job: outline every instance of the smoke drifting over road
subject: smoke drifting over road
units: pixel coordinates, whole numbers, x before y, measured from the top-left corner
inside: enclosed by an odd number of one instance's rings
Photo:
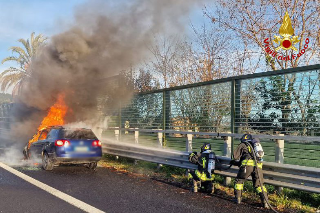
[[[124,1],[90,1],[75,9],[75,23],[66,31],[50,38],[48,44],[42,49],[40,54],[33,61],[28,69],[32,69],[31,76],[18,98],[19,102],[31,108],[38,109],[33,113],[26,113],[19,110],[15,113],[25,115],[23,122],[17,125],[19,137],[25,136],[30,137],[35,131],[42,119],[46,110],[56,102],[58,94],[63,92],[66,96],[65,102],[72,111],[68,115],[66,122],[75,122],[92,118],[97,111],[97,98],[107,94],[113,99],[112,103],[116,105],[118,100],[128,100],[132,95],[132,89],[127,88],[123,79],[119,80],[121,87],[116,91],[110,92],[113,82],[102,80],[112,76],[117,75],[120,71],[125,70],[142,62],[150,53],[148,49],[154,42],[154,35],[175,35],[183,33],[184,27],[188,25],[188,17],[190,10],[200,1],[188,0],[136,0]]]

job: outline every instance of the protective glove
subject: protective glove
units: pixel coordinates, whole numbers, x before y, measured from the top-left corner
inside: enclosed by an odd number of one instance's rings
[[[190,154],[189,157],[189,162],[194,163],[192,164],[197,164],[198,162],[198,157],[196,152],[194,152]]]

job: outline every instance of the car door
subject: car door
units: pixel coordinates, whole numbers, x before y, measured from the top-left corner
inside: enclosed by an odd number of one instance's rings
[[[56,138],[57,140],[57,135],[58,129],[51,129],[48,134],[46,140],[44,142],[43,151],[44,149],[47,153],[51,154],[54,150],[54,146],[56,145],[54,145]]]
[[[40,137],[39,135],[38,141],[37,141],[33,143],[33,148],[35,153],[39,158],[42,154],[42,151],[44,146],[46,142],[46,139],[48,134],[48,130],[47,129],[40,131]]]
[[[36,134],[39,135],[37,139],[36,137],[36,141],[31,143],[30,146],[29,153],[31,157],[35,157],[39,154],[37,154],[37,150],[39,146],[39,145],[38,141],[39,137],[40,136],[42,131],[40,131]]]

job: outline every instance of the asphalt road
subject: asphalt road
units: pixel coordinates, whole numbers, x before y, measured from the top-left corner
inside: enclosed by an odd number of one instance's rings
[[[177,213],[182,212],[186,213],[199,212],[217,212],[224,213],[235,212],[239,213],[244,212],[271,212],[245,204],[241,205],[237,205],[228,200],[214,196],[208,196],[202,193],[193,193],[188,190],[179,188],[175,186],[145,177],[137,176],[106,168],[98,168],[95,173],[83,167],[72,166],[56,167],[53,171],[45,171],[40,168],[34,167],[15,167],[15,169],[27,175],[90,205],[103,211],[111,213],[121,212],[142,213],[140,212],[164,213],[173,212]],[[83,211],[29,183],[1,168],[0,169],[0,212],[81,212]]]
[[[37,187],[10,173],[4,169],[0,168],[0,212],[7,213],[11,213],[23,212],[28,213],[53,212],[84,212],[79,209],[61,200]]]

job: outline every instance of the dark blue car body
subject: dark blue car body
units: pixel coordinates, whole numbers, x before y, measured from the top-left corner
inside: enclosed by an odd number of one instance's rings
[[[97,162],[102,158],[102,152],[101,143],[98,139],[90,129],[78,128],[66,128],[60,126],[56,127],[50,127],[45,129],[41,131],[38,141],[32,143],[28,152],[29,157],[40,157],[42,160],[42,167],[46,170],[52,170],[54,166],[57,166],[63,164],[84,164],[89,168],[94,170],[97,166]]]

